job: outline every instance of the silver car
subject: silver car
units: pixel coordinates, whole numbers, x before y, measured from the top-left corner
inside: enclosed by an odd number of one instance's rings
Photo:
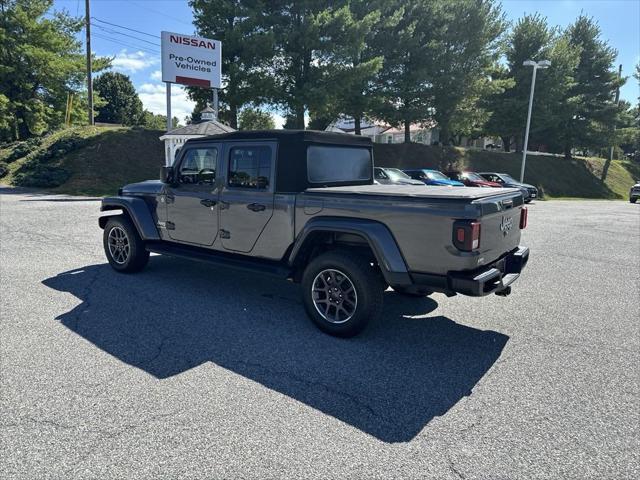
[[[636,202],[640,196],[640,181],[639,181],[632,187],[631,187],[629,195],[629,199],[630,203],[636,203]]]

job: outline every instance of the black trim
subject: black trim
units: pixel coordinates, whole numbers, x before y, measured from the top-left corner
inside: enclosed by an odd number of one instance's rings
[[[155,223],[148,206],[144,199],[132,196],[124,196],[122,197],[106,197],[102,199],[100,211],[104,211],[121,210],[126,211],[133,222],[140,236],[144,240],[161,240]],[[99,219],[99,225],[104,228],[103,221]]]
[[[204,248],[178,244],[174,244],[170,242],[150,242],[145,245],[146,250],[155,253],[211,263],[216,265],[255,272],[255,271],[283,278],[289,278],[292,270],[282,263],[258,258],[224,252],[216,251]]]
[[[509,292],[511,284],[517,280],[528,261],[530,250],[526,247],[520,246],[494,262],[481,268],[472,271],[450,272],[446,275],[437,275],[425,273],[412,272],[411,275],[416,285],[427,287],[433,290],[448,293],[459,293],[470,296],[484,296],[492,293]]]

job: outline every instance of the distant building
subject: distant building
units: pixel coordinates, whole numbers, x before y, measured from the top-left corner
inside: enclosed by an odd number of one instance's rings
[[[173,163],[177,150],[189,139],[236,131],[233,128],[217,120],[215,112],[208,104],[201,112],[201,118],[200,122],[191,124],[171,130],[158,138],[165,143],[165,163],[168,167]]]
[[[376,143],[386,143],[391,144],[404,142],[404,128],[398,128],[392,127],[381,122],[377,122],[366,119],[361,119],[361,135],[369,137]],[[410,126],[410,131],[411,141],[428,145],[432,145],[439,141],[439,131],[433,122],[430,124],[415,124]],[[354,119],[345,117],[339,119],[328,126],[325,130],[335,132],[355,134],[355,123]]]

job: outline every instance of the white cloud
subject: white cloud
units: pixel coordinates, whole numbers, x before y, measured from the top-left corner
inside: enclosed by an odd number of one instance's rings
[[[137,89],[139,97],[143,104],[144,108],[155,114],[159,114],[166,115],[166,88],[164,84],[152,83],[146,83],[139,86]],[[180,85],[172,84],[171,98],[172,116],[178,118],[181,124],[185,124],[185,117],[191,114],[196,103],[188,99],[186,92]]]
[[[122,72],[133,73],[147,68],[157,64],[160,59],[142,51],[128,52],[125,48],[115,55],[112,65],[114,69]]]
[[[162,73],[161,70],[156,70],[152,72],[150,76],[150,79],[154,81],[161,81],[162,77]]]

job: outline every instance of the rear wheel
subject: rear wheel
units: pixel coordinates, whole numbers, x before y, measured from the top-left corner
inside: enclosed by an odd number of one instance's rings
[[[418,287],[412,286],[406,287],[393,287],[393,290],[397,293],[404,296],[413,297],[425,297],[430,295],[434,292],[425,288]]]
[[[109,263],[116,271],[128,273],[140,271],[146,266],[149,258],[149,252],[145,250],[144,243],[130,220],[124,216],[114,216],[108,220],[105,226],[103,236],[103,246]]]
[[[379,273],[366,258],[337,251],[324,253],[313,260],[303,273],[302,284],[304,306],[311,320],[323,331],[334,336],[351,337],[361,332],[368,324],[379,316],[382,310],[383,292],[383,282]]]

